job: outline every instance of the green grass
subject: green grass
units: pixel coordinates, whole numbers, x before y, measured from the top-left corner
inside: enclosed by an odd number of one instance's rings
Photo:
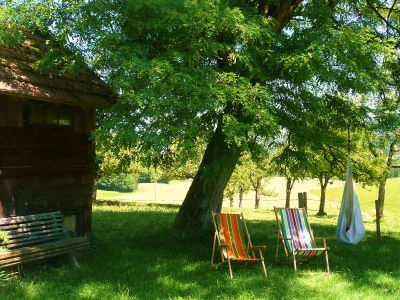
[[[390,232],[392,228],[399,228],[400,222],[398,222],[398,218],[400,215],[400,178],[392,178],[387,180],[385,201],[384,218],[385,222],[382,223],[382,230]],[[361,210],[372,218],[370,221],[365,218],[365,222],[375,223],[375,200],[377,199],[378,191],[377,186],[364,186],[360,184],[356,184],[356,189],[360,204]],[[337,202],[339,206],[342,199],[343,188],[328,188],[326,196],[328,201],[332,201]],[[335,215],[338,214],[338,209],[326,209],[327,213],[331,215]],[[311,193],[318,194],[320,190],[311,190]]]
[[[388,228],[379,244],[375,239],[373,222],[366,223],[367,233],[366,238],[358,246],[352,247],[340,245],[334,241],[330,241],[331,253],[330,258],[332,271],[332,275],[327,275],[323,256],[307,264],[300,265],[297,273],[293,272],[291,265],[273,265],[275,242],[274,234],[276,227],[274,214],[270,211],[246,209],[244,213],[255,245],[267,245],[265,256],[268,264],[269,278],[265,280],[260,264],[246,268],[233,266],[234,280],[229,279],[226,267],[222,266],[217,269],[210,269],[209,263],[212,244],[212,233],[201,237],[184,239],[171,234],[170,226],[178,210],[178,206],[166,205],[143,204],[113,201],[99,201],[94,207],[93,226],[96,239],[94,247],[81,253],[78,257],[82,269],[72,269],[65,263],[50,264],[47,269],[29,271],[25,277],[16,279],[4,284],[0,289],[0,299],[4,300],[13,299],[204,299],[302,299],[306,298],[331,299],[397,299],[400,292],[400,261],[398,257],[400,246],[400,226]],[[311,214],[310,221],[317,236],[334,236],[336,216],[317,218]]]
[[[97,191],[97,199],[106,200],[111,200],[117,198],[122,197],[125,195],[129,195],[132,193],[126,193],[114,191],[98,190]]]
[[[385,213],[392,216],[399,214],[400,208],[400,178],[392,178],[387,181],[386,190]],[[378,190],[377,186],[365,186],[365,187],[360,184],[356,184],[356,189],[362,210],[369,214],[374,215],[375,211],[375,200],[377,200]],[[343,188],[327,188],[327,199],[335,201],[341,202],[343,192]],[[319,191],[314,190],[310,191],[318,195]]]

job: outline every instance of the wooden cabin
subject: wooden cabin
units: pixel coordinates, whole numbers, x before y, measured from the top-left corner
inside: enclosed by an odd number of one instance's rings
[[[54,211],[61,211],[64,215],[67,226],[81,236],[89,234],[91,230],[92,201],[95,190],[94,181],[94,163],[95,147],[90,135],[96,125],[96,109],[110,107],[115,100],[113,93],[98,77],[86,68],[75,75],[49,71],[39,71],[36,64],[39,58],[50,49],[54,50],[48,40],[26,32],[26,38],[20,44],[13,46],[0,46],[0,217],[23,215]]]

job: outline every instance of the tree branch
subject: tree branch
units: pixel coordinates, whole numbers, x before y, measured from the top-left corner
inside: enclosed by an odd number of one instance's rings
[[[387,16],[387,20],[388,20],[394,8],[394,7],[396,4],[398,0],[395,0],[390,8]]]
[[[372,9],[379,19],[380,19],[389,27],[393,30],[397,32],[400,36],[400,30],[391,24],[390,23],[388,19],[391,13],[393,9],[393,7],[392,7],[390,11],[389,10],[388,18],[385,18],[371,2],[370,0],[366,0],[367,5]],[[397,0],[396,0],[393,5],[397,2]]]

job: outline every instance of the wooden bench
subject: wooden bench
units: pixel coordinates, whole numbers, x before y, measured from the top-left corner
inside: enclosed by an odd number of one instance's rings
[[[63,216],[61,212],[51,212],[32,215],[0,218],[0,231],[7,232],[8,237],[8,241],[0,246],[7,248],[6,251],[0,252],[0,268],[4,268],[25,263],[52,257],[68,254],[72,254],[74,251],[83,249],[89,247],[89,242],[87,237],[75,237],[72,232],[65,231],[63,223]],[[72,255],[72,260],[76,261]]]

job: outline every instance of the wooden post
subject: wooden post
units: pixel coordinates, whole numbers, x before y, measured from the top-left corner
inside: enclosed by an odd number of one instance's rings
[[[305,209],[307,213],[307,192],[303,192],[303,206]]]
[[[298,206],[299,208],[303,208],[304,206],[304,194],[302,193],[298,193]]]
[[[377,234],[377,238],[379,241],[381,237],[380,224],[380,201],[378,200],[375,201],[376,215],[376,228]]]

